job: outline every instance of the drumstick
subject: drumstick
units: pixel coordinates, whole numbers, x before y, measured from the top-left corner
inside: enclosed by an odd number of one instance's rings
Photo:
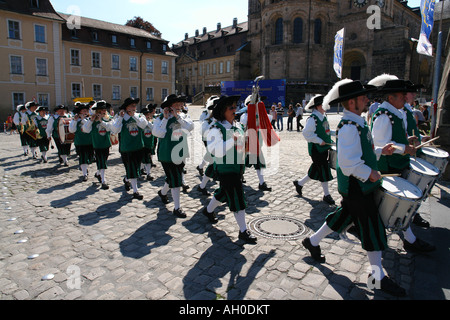
[[[393,174],[381,174],[381,176],[382,178],[387,177],[398,177],[402,175],[400,174],[397,173]]]
[[[418,149],[436,140],[440,138],[441,137],[436,137],[434,138],[429,140],[423,143],[416,147],[416,149]]]

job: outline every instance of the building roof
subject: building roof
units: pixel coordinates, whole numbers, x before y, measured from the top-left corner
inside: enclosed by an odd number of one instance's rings
[[[248,31],[248,21],[237,24],[229,26],[224,28],[221,28],[219,23],[217,29],[213,31],[200,33],[192,37],[188,37],[181,41],[173,45],[174,50],[175,49],[184,45],[189,45],[210,40],[213,38],[215,39],[229,35],[231,35]]]
[[[41,0],[39,3],[39,7],[32,7],[30,1],[6,0],[2,0],[0,3],[0,10],[5,10],[14,12],[43,18],[47,19],[56,20],[61,22],[65,21],[54,9],[49,0]]]
[[[100,20],[84,17],[80,17],[81,27],[85,27],[104,30],[115,33],[120,33],[138,37],[147,38],[163,41],[168,43],[168,41],[156,36],[145,30],[129,26],[117,24]],[[62,13],[58,13],[65,19],[69,19],[70,15]]]

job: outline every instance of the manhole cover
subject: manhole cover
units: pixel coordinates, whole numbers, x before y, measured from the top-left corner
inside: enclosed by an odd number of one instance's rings
[[[266,238],[274,239],[293,240],[298,239],[303,236],[307,234],[310,230],[299,220],[291,217],[283,216],[267,216],[250,220],[249,225],[250,229],[256,234]]]

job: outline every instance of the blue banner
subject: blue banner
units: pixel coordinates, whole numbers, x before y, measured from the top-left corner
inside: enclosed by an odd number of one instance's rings
[[[334,55],[334,59],[333,66],[337,76],[340,79],[342,79],[342,75],[343,55],[344,33],[344,28],[337,32],[335,38]]]
[[[434,14],[435,0],[422,0],[420,5],[422,25],[421,24],[421,29],[418,46],[417,47],[417,52],[425,55],[432,56],[432,45],[429,40],[433,28],[434,20]]]
[[[276,103],[281,102],[284,108],[285,105],[286,88],[286,79],[280,80],[263,80],[259,81],[260,92],[260,96],[268,97],[263,101],[265,103],[266,107],[270,107],[272,103]],[[255,81],[222,81],[221,84],[221,94],[229,96],[234,95],[240,95],[241,99],[238,103],[243,103],[248,96],[251,95],[253,86],[255,85]]]

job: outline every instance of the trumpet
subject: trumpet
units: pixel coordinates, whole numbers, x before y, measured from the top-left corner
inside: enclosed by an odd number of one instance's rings
[[[39,128],[35,125],[34,121],[27,120],[27,128],[25,132],[33,139],[36,140],[40,139],[43,137],[40,135],[40,131]]]

